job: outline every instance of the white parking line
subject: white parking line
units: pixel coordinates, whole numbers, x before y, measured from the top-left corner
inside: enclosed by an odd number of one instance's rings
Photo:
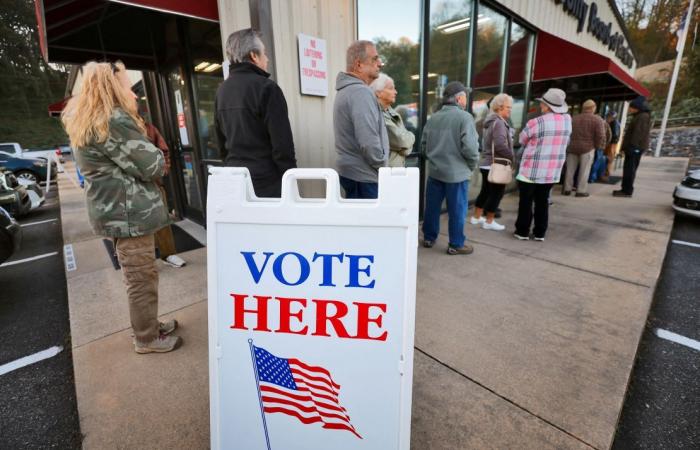
[[[58,220],[55,218],[53,219],[44,220],[42,221],[32,222],[19,225],[22,227],[27,227],[41,224],[53,222]]]
[[[698,244],[690,242],[678,240],[672,240],[672,243],[680,245],[683,245],[693,247],[700,248],[700,244]]]
[[[660,329],[656,329],[655,333],[658,337],[680,344],[698,351],[700,351],[700,342],[666,330]]]
[[[52,357],[58,354],[63,350],[63,346],[55,346],[50,348],[5,364],[0,367],[0,376],[15,370],[35,363]]]
[[[5,263],[0,265],[0,267],[2,267],[14,265],[32,261],[49,257],[54,256],[58,254],[58,252],[50,252],[52,253],[48,253],[20,260]]]

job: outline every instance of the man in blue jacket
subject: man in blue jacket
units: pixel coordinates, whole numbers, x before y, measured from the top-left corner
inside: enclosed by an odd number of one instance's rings
[[[340,72],[337,77],[336,84],[337,95],[334,104],[333,119],[337,159],[336,164],[342,186],[347,198],[378,198],[378,169],[388,165],[389,142],[382,111],[375,95],[369,87],[370,83],[378,78],[382,65],[381,60],[373,43],[369,41],[356,41],[347,49],[346,60],[346,72]]]
[[[427,179],[423,228],[424,239],[423,246],[427,248],[433,247],[439,233],[442,201],[446,199],[448,214],[449,244],[446,252],[451,255],[473,253],[473,247],[465,243],[464,225],[467,209],[469,181],[478,163],[478,137],[473,117],[465,110],[467,102],[467,90],[461,82],[454,81],[447,84],[444,91],[442,108],[431,116],[424,128],[421,143],[422,151],[427,160]]]

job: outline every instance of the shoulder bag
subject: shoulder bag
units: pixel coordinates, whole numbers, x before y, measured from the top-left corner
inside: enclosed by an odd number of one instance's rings
[[[488,177],[488,182],[494,184],[501,184],[505,185],[511,183],[513,176],[512,162],[506,158],[496,158],[494,146],[493,135],[492,136],[492,162]]]

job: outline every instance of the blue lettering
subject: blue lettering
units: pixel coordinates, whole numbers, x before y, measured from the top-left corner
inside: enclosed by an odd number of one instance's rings
[[[370,284],[362,285],[359,282],[359,274],[363,273],[370,277],[370,272],[371,264],[367,264],[364,268],[360,268],[359,265],[361,259],[367,259],[370,263],[374,262],[374,255],[346,255],[349,260],[349,283],[344,287],[354,287],[373,288],[375,284],[375,280],[371,280]]]
[[[337,258],[341,264],[342,263],[344,254],[343,253],[337,254],[324,254],[314,253],[312,261],[313,262],[320,257],[323,261],[323,282],[318,286],[326,286],[333,287],[337,286],[333,283],[333,258]]]
[[[296,286],[303,283],[308,279],[310,272],[310,266],[307,260],[300,254],[292,252],[287,252],[278,256],[275,260],[273,266],[273,272],[278,281],[289,286]],[[282,264],[284,260],[288,255],[292,255],[296,257],[299,262],[300,270],[300,275],[298,280],[293,283],[287,281],[282,270]]]
[[[261,269],[258,269],[257,265],[254,260],[253,256],[257,252],[240,252],[244,257],[250,272],[256,284],[258,284],[260,280],[261,276],[264,271],[270,257],[274,253],[270,252],[263,252],[265,259]]]

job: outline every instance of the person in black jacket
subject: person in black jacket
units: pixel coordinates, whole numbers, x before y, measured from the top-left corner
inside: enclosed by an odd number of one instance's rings
[[[281,180],[285,171],[296,166],[295,152],[287,105],[283,92],[275,82],[269,79],[270,74],[266,72],[268,61],[264,45],[257,30],[245,29],[232,33],[227,40],[226,52],[230,62],[229,77],[218,88],[215,101],[215,126],[218,144],[227,166],[246,167],[250,172],[255,192],[258,197],[281,197]]]
[[[637,169],[640,163],[643,153],[649,148],[651,119],[650,109],[646,102],[645,97],[639,96],[630,102],[629,111],[633,116],[632,120],[623,137],[621,149],[624,154],[623,177],[621,189],[613,192],[613,196],[620,197],[631,197],[633,193],[633,186]]]

